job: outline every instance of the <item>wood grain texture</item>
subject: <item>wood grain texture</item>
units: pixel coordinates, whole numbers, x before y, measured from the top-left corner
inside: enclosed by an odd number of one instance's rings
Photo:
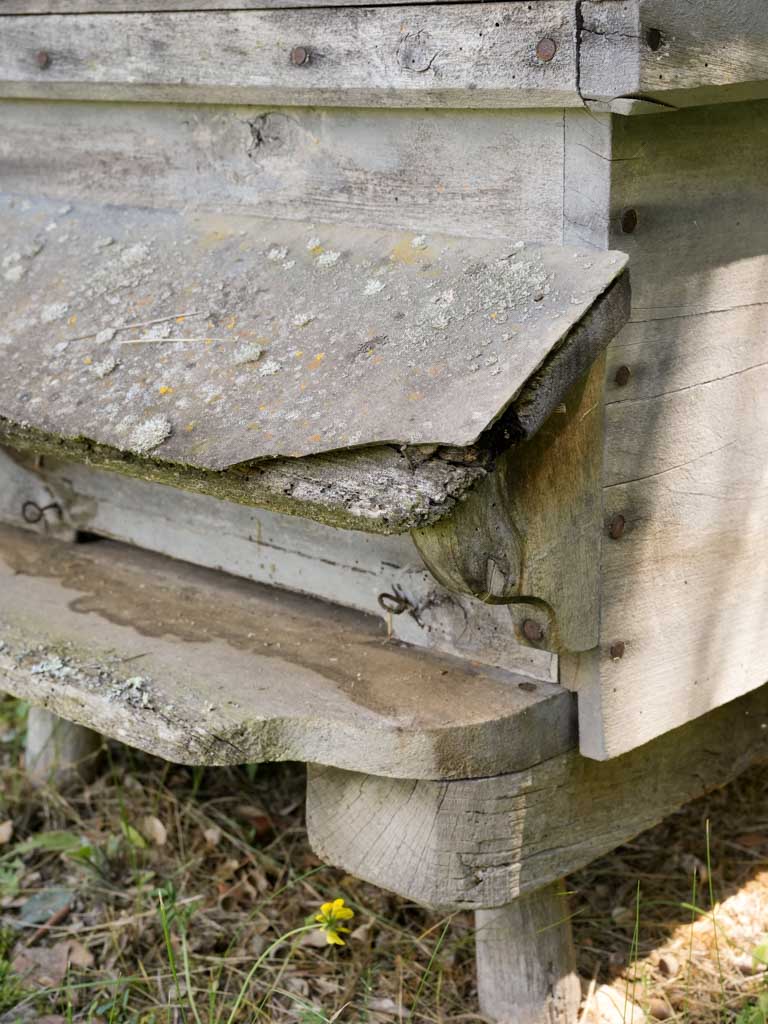
[[[768,378],[768,217],[764,200],[768,182],[768,102],[671,113],[665,117],[614,120],[611,204],[604,244],[622,243],[632,258],[634,302],[631,320],[608,352],[605,467],[605,523],[620,515],[627,523],[621,540],[604,540],[601,655],[575,684],[579,692],[582,752],[599,758],[616,756],[768,680],[764,639],[768,632],[765,574],[754,569],[768,560],[764,523],[768,520],[768,416],[764,399]],[[637,228],[631,235],[620,232],[621,212],[629,207],[637,210]],[[622,660],[613,661],[609,650],[616,641],[625,644]],[[631,370],[627,383],[618,385],[615,378],[620,366]]]
[[[224,10],[228,11],[299,7],[307,7],[307,0],[2,0],[0,16],[16,14],[71,14],[88,13],[92,14],[107,13]],[[412,3],[441,3],[466,2],[466,0],[376,0],[376,6],[393,5],[399,6]],[[324,0],[316,6],[335,7],[371,6],[371,0]],[[541,3],[549,0],[527,0],[528,3]],[[522,3],[526,0],[511,0]]]
[[[602,518],[602,399],[604,383],[604,360],[598,359],[589,373],[563,396],[563,401],[532,440],[507,452],[497,463],[496,468],[452,514],[434,526],[414,531],[414,539],[432,573],[450,589],[464,592],[490,603],[527,602],[538,607],[533,616],[545,634],[536,642],[549,651],[587,651],[597,644],[599,637],[599,559]],[[517,639],[527,642],[518,622]]]
[[[352,611],[179,563],[107,541],[85,545],[65,545],[2,526],[0,536],[0,687],[65,718],[175,762],[217,764],[308,759],[359,770],[413,777],[466,777],[534,763],[574,745],[573,696],[558,686],[387,642],[380,623]]]
[[[763,0],[699,0],[693,5],[683,0],[586,0],[580,5],[582,20],[580,60],[580,87],[584,98],[642,97],[678,107],[768,97],[768,8]]]
[[[311,768],[308,787],[308,823],[310,842],[319,856],[363,878],[423,904],[441,908],[490,908],[503,906],[522,894],[533,892],[615,848],[701,793],[727,782],[755,760],[768,758],[768,687],[764,687],[613,761],[598,763],[572,751],[518,773],[494,778],[438,783],[388,780],[330,769]]]
[[[4,18],[0,46],[0,96],[55,99],[138,100],[219,103],[271,103],[309,105],[440,107],[581,106],[577,89],[575,4],[570,0],[542,0],[534,5],[522,3],[450,4],[444,8],[431,6],[304,9],[256,12],[20,16]],[[536,57],[536,44],[546,36],[558,45],[555,58],[547,62]],[[289,56],[298,45],[309,51],[309,59],[298,67]],[[50,63],[41,70],[35,56],[42,50],[49,55]]]
[[[24,467],[0,450],[0,521],[53,535],[73,537],[77,531],[85,531],[236,576],[306,594],[383,618],[396,640],[468,658],[540,679],[557,682],[557,656],[516,642],[513,619],[506,608],[490,605],[444,590],[427,571],[414,545],[408,536],[391,537],[337,529],[296,516],[285,516],[73,463],[31,458]],[[23,524],[22,508],[31,499],[40,507],[54,504],[38,524]],[[379,597],[389,593],[396,613],[383,609]],[[397,601],[404,602],[398,615]]]
[[[31,706],[28,712],[25,744],[24,765],[26,778],[34,785],[51,786],[60,791],[70,787],[82,785],[92,777],[97,766],[97,755],[103,743],[102,736],[90,729],[67,721],[40,707]]]
[[[314,222],[349,223],[434,232],[561,243],[563,172],[562,111],[513,111],[371,110],[180,106],[157,104],[46,103],[20,101],[0,104],[0,159],[3,187],[11,192],[43,194],[67,203],[82,199],[103,203],[178,208],[186,205],[233,214],[249,213]]]
[[[475,932],[478,994],[481,1013],[502,1024],[574,1024],[581,1001],[581,987],[576,967],[567,897],[563,882],[557,882],[497,909],[477,911]]]

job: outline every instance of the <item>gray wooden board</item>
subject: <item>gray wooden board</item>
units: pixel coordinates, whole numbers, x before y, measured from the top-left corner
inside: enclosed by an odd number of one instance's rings
[[[319,598],[384,618],[395,639],[557,683],[557,656],[517,642],[509,607],[487,604],[464,595],[450,593],[430,577],[410,537],[390,537],[338,529],[295,516],[287,516],[100,470],[80,464],[38,458],[36,470],[21,464],[0,449],[0,521],[42,532],[71,537],[76,529],[107,537],[199,565]],[[21,511],[28,500],[49,509],[38,524],[24,524]],[[389,614],[378,601],[382,593],[404,598],[408,606],[398,614]]]
[[[16,101],[0,103],[0,163],[3,186],[8,192],[35,193],[70,202],[80,199],[118,205],[182,207],[313,221],[324,221],[562,244],[563,126],[561,110],[483,111],[328,109]]]
[[[246,10],[308,6],[307,0],[0,0],[0,16],[19,14],[55,14],[149,12],[171,11]],[[371,0],[321,0],[317,7],[372,6]],[[375,6],[417,3],[438,3],[466,2],[466,0],[376,0]],[[549,0],[527,0],[530,3],[541,3]],[[523,4],[526,0],[512,0]],[[485,2],[485,0],[474,0],[474,2]]]
[[[577,87],[576,5],[570,0],[540,0],[536,4],[506,3],[427,5],[194,13],[19,16],[4,18],[0,44],[0,96],[20,98],[166,100],[210,103],[231,102],[358,106],[364,105],[477,107],[548,106],[582,106]],[[557,50],[552,60],[540,60],[535,49],[542,38],[554,40]],[[289,56],[296,45],[309,51],[309,60],[297,67]],[[35,56],[44,50],[50,62],[41,69]]]
[[[627,523],[621,540],[603,540],[601,657],[581,666],[573,682],[579,693],[581,750],[591,756],[610,759],[767,681],[768,608],[764,567],[768,563],[766,469],[768,465],[767,363],[768,352],[768,102],[669,113],[662,118],[614,119],[610,193],[604,192],[604,245],[620,240],[630,253],[633,279],[632,318],[609,348],[606,390],[605,520],[621,514]],[[620,212],[629,206],[637,210],[638,226],[632,234],[620,234]],[[620,640],[625,646],[623,659],[612,661],[609,647]],[[621,365],[630,369],[629,381],[621,387],[614,379]]]
[[[530,377],[623,271],[627,259],[620,253],[591,254],[560,248],[251,218],[93,206],[81,202],[72,210],[49,201],[5,197],[0,206],[0,228],[7,251],[0,303],[3,316],[2,357],[7,370],[0,382],[0,416],[65,438],[82,437],[123,450],[215,471],[253,459],[300,456],[381,443],[470,445],[496,420]]]
[[[306,759],[383,775],[434,778],[485,775],[531,764],[570,748],[575,741],[571,694],[556,685],[427,654],[386,641],[379,623],[359,614],[175,562],[109,542],[72,546],[0,527],[0,684],[4,689],[76,722],[176,762],[214,764]]]
[[[586,0],[581,4],[580,90],[585,98],[642,97],[675,106],[684,106],[737,101],[768,96],[768,5],[762,0],[696,0],[695,5],[685,0],[621,0],[617,2]]]
[[[533,892],[617,847],[705,791],[723,785],[757,760],[768,759],[768,687],[763,687],[622,757],[606,763],[591,761],[572,751],[520,772],[494,778],[436,783],[384,779],[330,769],[310,768],[307,798],[309,840],[318,855],[356,875],[417,902],[441,908],[476,908],[504,906],[522,894]]]

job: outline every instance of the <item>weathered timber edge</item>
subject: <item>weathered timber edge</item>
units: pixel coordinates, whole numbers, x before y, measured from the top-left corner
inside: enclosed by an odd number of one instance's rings
[[[11,449],[88,465],[275,512],[303,516],[331,526],[392,535],[430,526],[447,516],[489,471],[494,457],[521,440],[530,438],[556,409],[575,380],[582,376],[627,320],[630,300],[629,274],[625,271],[595,302],[481,440],[483,445],[462,450],[436,446],[401,448],[385,445],[363,449],[350,449],[292,459],[284,458],[243,463],[223,471],[209,471],[165,460],[143,457],[82,438],[62,437],[0,417],[0,443]]]
[[[109,541],[76,546],[53,541],[16,529],[0,526],[0,687],[60,716],[177,763],[217,765],[286,760],[313,761],[385,776],[432,779],[478,777],[518,769],[573,748],[576,742],[574,696],[556,684],[388,642],[381,623],[353,611],[203,569]]]
[[[416,526],[428,525],[444,517],[487,471],[476,465],[456,465],[439,458],[427,457],[385,446],[357,451],[238,465],[217,473],[157,459],[147,459],[84,439],[59,437],[0,418],[0,443],[17,451],[56,457],[230,501],[282,513],[306,517],[331,526],[387,534],[404,533]]]
[[[572,751],[517,773],[482,779],[436,783],[385,780],[372,776],[311,767],[307,795],[309,839],[319,856],[367,880],[426,905],[442,908],[485,908],[505,905],[523,893],[535,891],[620,845],[692,799],[731,780],[754,761],[768,759],[768,685],[610,762],[594,762]]]

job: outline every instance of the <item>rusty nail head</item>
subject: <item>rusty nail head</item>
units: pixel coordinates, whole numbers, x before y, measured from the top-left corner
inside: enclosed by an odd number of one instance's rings
[[[627,208],[622,212],[620,221],[622,232],[626,234],[630,234],[634,232],[638,225],[638,216],[637,211],[633,208]]]
[[[646,31],[645,38],[646,44],[651,51],[655,52],[660,49],[663,41],[663,37],[661,31],[656,28],[650,28]]]
[[[544,638],[545,632],[543,627],[537,622],[531,619],[526,619],[522,624],[522,633],[527,640],[533,643],[541,642]]]
[[[624,516],[618,513],[611,518],[608,532],[611,539],[618,540],[623,536],[625,529],[626,521]]]
[[[631,371],[629,367],[623,364],[622,366],[618,367],[614,376],[614,380],[617,385],[621,387],[626,386],[630,379],[631,375]]]
[[[544,62],[549,62],[555,57],[557,50],[557,43],[551,38],[543,38],[536,44],[536,55],[538,59]]]
[[[609,651],[612,661],[619,661],[623,658],[625,651],[625,643],[622,641],[617,641],[610,645]]]
[[[47,51],[41,50],[37,52],[35,59],[37,64],[40,69],[46,69],[50,65],[51,61],[50,55]]]
[[[290,59],[293,65],[300,66],[308,62],[310,57],[309,50],[305,47],[301,46],[297,46],[291,50]]]

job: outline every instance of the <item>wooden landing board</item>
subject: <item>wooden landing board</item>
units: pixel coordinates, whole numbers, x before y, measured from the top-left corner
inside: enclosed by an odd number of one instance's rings
[[[575,250],[505,242],[172,211],[109,208],[81,203],[74,207],[7,196],[0,203],[0,232],[8,251],[0,308],[4,323],[0,342],[7,371],[0,380],[0,416],[56,436],[87,439],[120,450],[216,471],[250,460],[299,456],[379,444],[468,446],[497,420],[527,382],[620,276],[627,262],[622,253],[585,254]],[[612,323],[612,302],[623,305],[619,293],[605,307],[606,323]]]
[[[309,7],[307,0],[2,0],[0,16],[18,14],[72,14],[87,13],[91,14],[110,13],[180,11],[188,12],[214,10],[252,10],[276,8]],[[439,3],[467,2],[467,0],[377,0],[373,5],[370,0],[322,0],[314,6],[326,8],[337,7],[400,5],[415,3]],[[543,3],[549,0],[527,0],[530,3]],[[470,2],[485,2],[485,0],[470,0]],[[512,0],[523,4],[526,0]]]
[[[331,769],[311,768],[307,796],[308,831],[311,844],[320,857],[356,875],[417,902],[442,909],[498,907],[534,891],[591,862],[656,823],[688,801],[731,780],[753,762],[768,759],[768,687],[763,687],[616,760],[597,764],[572,751],[518,773],[495,778],[441,783],[383,779]]]
[[[176,762],[209,764],[305,759],[388,776],[415,778],[483,776],[532,764],[570,748],[575,742],[572,695],[555,685],[426,654],[386,641],[381,625],[364,616],[109,543],[70,546],[2,527],[0,533],[0,687],[78,723]]]
[[[428,5],[195,13],[4,17],[0,37],[0,96],[19,98],[130,100],[220,103],[273,103],[299,105],[448,107],[581,106],[576,65],[576,8],[572,0],[540,0],[536,3],[505,3]],[[551,60],[537,56],[537,46],[545,38],[557,47]],[[297,64],[290,54],[299,46],[307,58]],[[42,69],[35,56],[42,51],[50,57]]]
[[[768,312],[768,101],[672,113],[660,118],[613,119],[613,139],[607,138],[613,207],[605,206],[605,245],[613,245],[620,236],[630,253],[633,278],[632,318],[609,349],[606,398],[601,658],[578,674],[581,751],[598,758],[613,758],[768,681],[768,595],[765,568],[768,563]],[[629,235],[620,232],[621,211],[629,207],[637,210],[637,228]],[[616,515],[625,522],[621,539],[611,539],[607,528]],[[631,372],[625,384],[618,384],[615,376],[623,365]],[[613,661],[610,650],[622,642],[622,656]]]

